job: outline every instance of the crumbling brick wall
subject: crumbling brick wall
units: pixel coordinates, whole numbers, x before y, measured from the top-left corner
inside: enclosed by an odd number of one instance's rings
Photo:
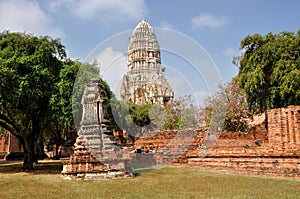
[[[274,155],[288,156],[295,155],[299,156],[300,142],[300,106],[290,106],[286,108],[273,109],[268,111],[268,131],[269,147],[274,150]]]
[[[235,171],[245,173],[253,173],[275,175],[280,175],[294,177],[300,177],[300,106],[288,106],[290,107],[274,109],[267,112],[267,137],[263,138],[259,138],[264,140],[264,144],[260,146],[251,145],[255,139],[249,137],[245,137],[241,139],[232,139],[232,137],[220,136],[214,148],[208,150],[206,158],[197,157],[195,154],[188,157],[188,164],[194,166],[219,169],[230,171]],[[198,155],[202,149],[198,149]]]
[[[256,173],[300,177],[300,106],[290,106],[286,108],[273,109],[267,112],[267,129],[265,129],[265,122],[251,129],[248,133],[230,132],[221,132],[213,148],[206,148],[203,144],[204,137],[207,137],[207,132],[198,131],[197,135],[189,148],[188,152],[183,155],[179,158],[179,162],[185,163],[194,166],[213,168],[232,171]],[[148,150],[158,149],[168,144],[177,133],[170,131],[162,131],[151,137],[139,139],[135,144],[135,147],[140,147],[143,151]],[[256,141],[261,140],[263,145],[257,145]],[[200,155],[205,153],[205,157]]]

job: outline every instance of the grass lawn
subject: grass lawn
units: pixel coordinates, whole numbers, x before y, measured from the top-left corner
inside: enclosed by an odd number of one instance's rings
[[[300,198],[300,180],[284,178],[279,178],[233,174],[227,174],[223,172],[207,171],[194,168],[183,167],[168,167],[150,172],[140,174],[134,178],[94,181],[68,181],[62,178],[60,172],[62,167],[60,161],[41,161],[36,170],[30,173],[21,172],[21,162],[10,162],[0,161],[0,198],[40,198],[44,199],[49,198],[126,198],[206,198],[287,198]]]

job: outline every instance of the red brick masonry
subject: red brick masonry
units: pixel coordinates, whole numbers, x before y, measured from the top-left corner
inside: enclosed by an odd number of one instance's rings
[[[194,141],[190,146],[188,152],[181,156],[178,161],[182,163],[186,163],[191,166],[195,166],[205,168],[210,168],[245,173],[262,174],[295,177],[300,177],[300,106],[290,106],[287,108],[274,109],[267,112],[267,126],[268,130],[265,129],[265,124],[259,125],[247,133],[225,132],[221,133],[213,147],[206,147],[203,140],[207,137],[207,132],[197,131],[197,135]],[[177,131],[170,131],[166,132],[161,132],[150,138],[142,138],[136,141],[135,147],[140,148],[144,151],[158,149],[163,147],[176,135]],[[258,140],[262,143],[260,146],[256,144]]]

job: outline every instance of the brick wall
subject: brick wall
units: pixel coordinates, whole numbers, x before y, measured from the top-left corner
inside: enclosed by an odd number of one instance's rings
[[[189,150],[180,157],[177,162],[186,163],[191,166],[195,166],[213,168],[231,171],[236,171],[245,173],[260,173],[274,175],[282,175],[287,176],[300,177],[300,106],[290,106],[286,108],[274,109],[267,112],[267,131],[265,128],[265,123],[258,124],[247,133],[231,132],[224,132],[220,133],[218,140],[214,143],[213,148],[206,148],[203,141],[207,136],[207,132],[196,131],[198,132],[189,148]],[[162,131],[151,137],[145,138],[140,138],[135,144],[135,148],[140,147],[143,151],[159,149],[167,145],[176,135],[179,131]],[[259,140],[263,141],[261,147],[255,143]]]
[[[195,166],[247,173],[252,173],[274,175],[279,175],[293,177],[300,177],[300,106],[290,106],[286,108],[273,109],[267,112],[268,123],[267,124],[268,130],[265,137],[262,137],[264,132],[254,132],[255,137],[247,136],[229,136],[225,134],[220,136],[214,148],[212,149],[199,149],[193,152],[190,152],[188,156],[188,165]],[[253,144],[257,138],[263,140],[263,146],[258,146]],[[200,158],[201,150],[208,150],[206,158]]]
[[[287,156],[296,154],[299,155],[300,143],[300,106],[289,106],[288,108],[274,109],[268,111],[268,130],[269,146],[273,151],[275,155],[282,155]]]
[[[8,131],[5,131],[4,133],[0,135],[0,153],[17,152],[23,152],[23,149],[18,139],[12,134]]]
[[[10,137],[10,133],[8,133],[7,131],[5,132],[4,133],[0,135],[0,153],[5,153],[9,152],[9,147]]]

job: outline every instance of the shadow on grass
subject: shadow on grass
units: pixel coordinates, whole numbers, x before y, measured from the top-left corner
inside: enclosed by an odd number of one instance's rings
[[[41,160],[38,164],[34,164],[34,170],[26,172],[26,173],[33,174],[60,174],[62,170],[63,166],[63,162],[59,160]],[[0,160],[0,173],[6,174],[15,173],[19,173],[24,172],[22,169],[23,161],[10,161]]]

